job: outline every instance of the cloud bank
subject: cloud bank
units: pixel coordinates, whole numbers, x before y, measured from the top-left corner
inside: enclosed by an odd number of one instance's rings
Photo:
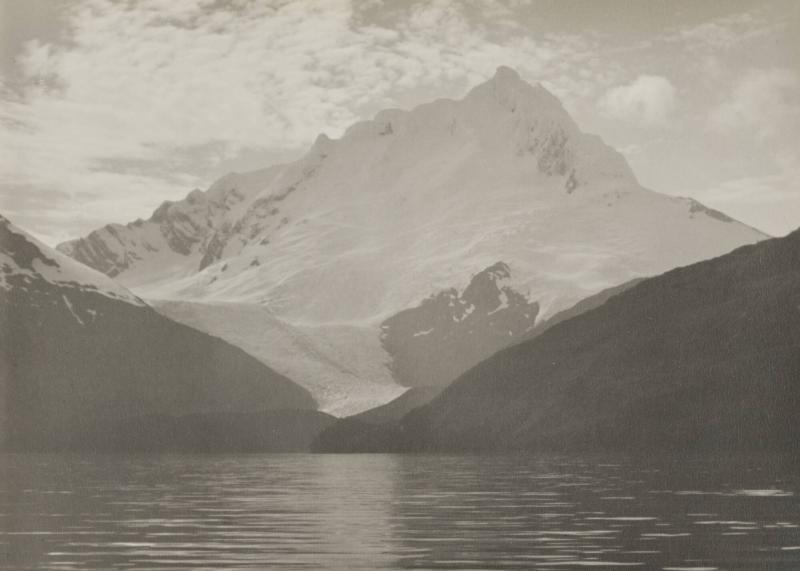
[[[608,90],[600,102],[600,107],[605,113],[614,118],[635,122],[648,126],[667,124],[676,105],[676,89],[668,78],[652,75],[641,75],[628,84],[614,87]]]
[[[656,189],[677,192],[700,181],[677,178],[674,173],[703,173],[712,182],[772,174],[764,171],[792,168],[798,135],[786,134],[799,89],[795,70],[770,38],[779,36],[787,46],[796,37],[786,8],[751,10],[655,30],[646,23],[650,9],[624,3],[626,12],[642,12],[620,29],[618,16],[604,18],[609,9],[595,10],[589,28],[582,15],[595,9],[582,2],[539,3],[522,0],[411,0],[404,2],[377,0],[264,0],[77,0],[66,5],[60,36],[35,38],[20,48],[13,73],[0,74],[0,208],[50,243],[81,234],[103,224],[148,216],[161,201],[181,197],[194,187],[203,187],[226,170],[254,168],[297,156],[321,131],[336,137],[349,125],[387,107],[409,107],[439,97],[459,97],[502,65],[514,67],[527,81],[538,81],[557,95],[584,128],[627,150],[637,174]],[[726,134],[748,132],[771,143],[769,156],[744,139],[735,148]],[[734,172],[726,166],[743,153],[750,158],[749,172]],[[640,21],[642,30],[628,30]]]
[[[712,111],[709,122],[713,128],[723,131],[746,129],[755,134],[762,140],[773,138],[788,130],[796,130],[800,125],[800,78],[797,72],[787,69],[753,69],[744,74],[737,82],[730,96]]]

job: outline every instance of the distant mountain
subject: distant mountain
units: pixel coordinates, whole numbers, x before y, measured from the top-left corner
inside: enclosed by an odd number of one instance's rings
[[[145,417],[226,414],[294,409],[314,410],[316,403],[309,393],[240,350],[220,340],[163,317],[113,280],[43,245],[0,216],[0,446],[15,449],[93,448],[93,444]],[[86,428],[94,426],[103,429],[100,434]]]
[[[641,187],[622,155],[579,128],[556,98],[540,85],[527,84],[513,70],[503,68],[460,100],[438,100],[407,111],[385,109],[372,120],[355,124],[337,141],[322,135],[299,161],[250,173],[225,175],[206,191],[193,190],[184,200],[161,205],[148,220],[106,227],[58,247],[62,252],[119,280],[143,298],[195,303],[176,312],[210,333],[252,348],[262,336],[249,314],[269,313],[269,330],[285,326],[293,341],[303,338],[310,343],[292,346],[311,368],[325,373],[324,383],[304,374],[295,377],[319,399],[323,410],[349,415],[389,401],[402,391],[402,386],[444,385],[494,351],[522,339],[547,318],[604,289],[714,256],[765,238],[763,234],[689,199],[665,196]],[[359,367],[332,367],[340,356],[358,355]],[[266,348],[257,357],[277,368],[280,356]],[[220,308],[203,309],[209,303],[227,303],[232,316],[218,319]],[[254,337],[245,339],[234,324],[241,318]]]
[[[407,414],[397,427],[346,426],[324,435],[317,448],[332,450],[523,450],[544,451],[591,450],[640,451],[671,450],[798,450],[800,439],[797,417],[800,412],[800,233],[740,248],[725,256],[678,269],[644,281],[609,299],[605,304],[560,323],[534,339],[502,351],[467,372],[431,402]]]

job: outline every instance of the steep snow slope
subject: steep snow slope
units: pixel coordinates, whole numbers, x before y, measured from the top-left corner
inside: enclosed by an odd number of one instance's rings
[[[119,284],[102,273],[75,261],[71,258],[48,247],[18,228],[4,217],[0,215],[0,288],[8,291],[12,289],[15,281],[20,282],[37,281],[68,290],[96,293],[112,299],[129,303],[138,306],[145,306],[144,302]]]
[[[234,346],[164,317],[110,279],[42,245],[0,216],[0,448],[37,449],[90,448],[103,441],[104,445],[130,443],[131,431],[147,424],[146,416],[224,413],[234,416],[240,413],[288,409],[314,410],[316,404],[308,392]],[[151,446],[155,443],[138,440],[136,445]],[[302,416],[316,423],[314,415]],[[149,438],[160,438],[153,431]]]
[[[422,306],[425,299],[453,289],[461,295],[476,275],[501,262],[508,275],[499,291],[516,298],[527,313],[535,305],[537,322],[604,288],[727,252],[737,246],[762,239],[764,235],[690,199],[669,197],[641,188],[622,156],[594,136],[582,133],[555,97],[540,86],[529,85],[510,69],[500,68],[494,78],[470,91],[462,101],[440,100],[407,111],[389,110],[351,127],[339,141],[320,136],[306,156],[296,162],[247,174],[226,175],[204,193],[193,191],[183,202],[162,205],[149,221],[108,227],[60,247],[62,251],[115,277],[146,299],[263,304],[283,322],[317,335],[321,327],[368,327],[376,340],[400,311]],[[438,335],[456,348],[450,354],[482,358],[472,347],[496,348],[496,343],[481,343],[468,329],[475,318]],[[377,364],[415,361],[417,344],[395,338]],[[449,383],[451,373],[464,371],[471,363],[461,362],[431,379],[395,372],[402,385]],[[426,332],[424,311],[417,311],[421,326],[415,331],[413,322],[402,329],[411,338]],[[489,329],[491,336],[508,335],[510,343],[525,331]],[[222,327],[209,320],[201,320],[212,334]]]

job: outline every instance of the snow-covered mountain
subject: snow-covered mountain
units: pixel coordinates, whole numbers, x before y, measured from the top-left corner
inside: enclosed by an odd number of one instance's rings
[[[443,384],[506,343],[511,343],[546,318],[603,289],[723,253],[766,236],[690,199],[666,196],[641,187],[623,157],[597,137],[582,132],[556,98],[541,86],[526,83],[512,69],[500,68],[492,79],[474,88],[461,100],[438,100],[409,111],[385,110],[371,120],[355,124],[337,141],[321,135],[301,160],[249,173],[226,175],[205,191],[194,190],[183,201],[162,204],[149,220],[108,226],[58,249],[116,279],[144,298],[193,303],[172,314],[240,346],[259,344],[258,357],[306,386],[318,397],[324,410],[351,414],[394,397],[403,386]],[[273,323],[301,333],[310,344],[281,366],[276,343],[243,340],[233,321],[255,306],[266,308]],[[340,371],[355,351],[370,366]],[[424,369],[414,364],[434,364],[439,347],[446,366]],[[219,314],[220,303],[234,306],[229,322]],[[361,386],[375,397],[356,399]],[[314,375],[325,368],[324,381]]]
[[[90,447],[102,441],[105,446],[126,446],[150,422],[143,420],[153,415],[224,414],[305,409],[311,421],[317,404],[307,391],[270,369],[240,349],[163,316],[108,277],[48,248],[0,216],[0,446],[23,450]],[[138,444],[150,446],[167,435],[153,434]]]

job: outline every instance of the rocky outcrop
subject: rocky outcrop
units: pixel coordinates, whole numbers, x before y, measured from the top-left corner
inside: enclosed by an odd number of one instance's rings
[[[401,383],[416,386],[445,386],[466,370],[533,329],[539,310],[538,303],[530,301],[510,285],[511,269],[503,262],[498,262],[474,275],[462,292],[452,289],[441,292],[425,300],[416,307],[405,310],[382,322],[382,343],[392,358],[391,367],[396,379]]]

